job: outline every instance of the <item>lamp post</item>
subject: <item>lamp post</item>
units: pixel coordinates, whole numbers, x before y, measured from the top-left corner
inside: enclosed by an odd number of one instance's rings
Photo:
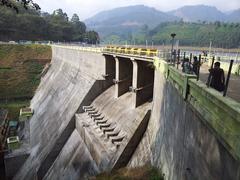
[[[177,35],[175,33],[171,33],[172,41],[171,55],[171,61],[173,61],[173,49],[174,41],[174,37]]]
[[[172,40],[172,45],[171,52],[173,52],[174,39],[176,35],[177,34],[173,33],[171,34]]]

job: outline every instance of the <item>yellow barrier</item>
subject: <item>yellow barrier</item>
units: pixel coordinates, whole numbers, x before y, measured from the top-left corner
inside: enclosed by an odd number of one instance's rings
[[[105,49],[104,47],[104,51],[111,52],[119,53],[124,54],[130,54],[135,55],[146,56],[153,57],[158,55],[158,50],[156,49],[139,48],[122,47],[108,46],[107,46]]]

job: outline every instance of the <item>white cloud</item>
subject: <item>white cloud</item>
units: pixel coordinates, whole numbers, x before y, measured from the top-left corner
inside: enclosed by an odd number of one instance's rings
[[[181,0],[183,1],[175,0],[50,0],[52,1],[46,0],[34,0],[34,2],[38,3],[44,12],[45,11],[50,12],[50,14],[54,10],[60,8],[62,9],[71,17],[73,13],[77,13],[79,16],[81,20],[83,20],[101,11],[119,7],[131,5],[142,4],[153,7],[162,11],[167,11],[175,9],[185,5],[193,5],[202,4],[214,6],[223,11],[226,11],[240,8],[240,1],[238,0],[228,0],[226,4],[226,0]]]

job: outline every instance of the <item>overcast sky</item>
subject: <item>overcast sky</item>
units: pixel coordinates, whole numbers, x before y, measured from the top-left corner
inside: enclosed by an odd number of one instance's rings
[[[34,2],[38,3],[43,11],[48,11],[46,12],[52,13],[56,9],[61,8],[65,12],[71,17],[73,13],[78,13],[80,20],[84,20],[92,16],[101,11],[124,6],[142,4],[147,6],[154,7],[159,10],[163,11],[167,11],[175,9],[185,5],[193,5],[202,4],[206,5],[215,6],[222,11],[229,11],[235,9],[240,9],[240,0],[34,0]]]

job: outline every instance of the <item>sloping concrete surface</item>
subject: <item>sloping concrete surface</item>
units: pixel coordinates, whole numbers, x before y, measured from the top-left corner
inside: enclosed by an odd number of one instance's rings
[[[47,74],[43,77],[35,95],[31,102],[31,107],[34,111],[34,114],[30,122],[30,138],[31,152],[29,157],[20,170],[14,178],[16,180],[32,180],[36,175],[42,162],[44,161],[47,156],[54,149],[52,149],[59,138],[70,122],[74,119],[74,115],[80,107],[80,106],[83,101],[88,102],[103,91],[106,86],[101,75],[105,73],[104,57],[101,54],[82,52],[74,50],[56,47],[52,46],[53,53],[51,66]]]
[[[97,125],[87,112],[83,113],[76,113],[76,129],[81,136],[88,151],[89,151],[99,170],[100,171],[107,171],[111,170],[116,163],[126,163],[130,158],[125,155],[122,157],[120,162],[118,159],[124,151],[131,155],[134,151],[136,147],[126,147],[131,139],[134,138],[134,143],[138,143],[141,139],[141,135],[140,133],[134,136],[133,136],[136,130],[139,126],[144,118],[149,109],[151,109],[151,101],[146,103],[139,107],[135,109],[130,109],[131,101],[132,97],[130,92],[127,93],[118,98],[114,98],[115,88],[116,87],[112,86],[96,98],[91,105],[106,119],[112,124],[116,127],[122,131],[119,135],[124,135],[124,139],[117,144],[112,143],[111,138],[115,138],[116,136],[109,138],[103,133],[103,129],[100,129],[99,124]],[[77,163],[81,163],[83,159],[72,156],[64,156],[64,149],[68,149],[69,144],[71,140],[70,138],[64,147],[60,157],[57,158],[49,172],[48,179],[55,178],[57,173],[59,179],[65,179],[59,175],[61,175],[62,167],[73,167],[73,162]],[[80,154],[85,149],[79,149],[74,153]],[[71,173],[71,169],[66,168],[68,169],[64,172],[67,174]],[[54,173],[52,172],[54,166],[59,168],[54,168]],[[78,179],[76,177],[72,179]],[[90,176],[91,174],[87,175]]]
[[[53,165],[44,178],[44,180],[56,180],[63,179],[61,180],[85,179],[89,176],[97,175],[96,174],[100,172],[96,164],[81,137],[77,131],[78,130],[74,130],[68,141],[65,145],[60,154]],[[69,161],[64,161],[67,160]]]

